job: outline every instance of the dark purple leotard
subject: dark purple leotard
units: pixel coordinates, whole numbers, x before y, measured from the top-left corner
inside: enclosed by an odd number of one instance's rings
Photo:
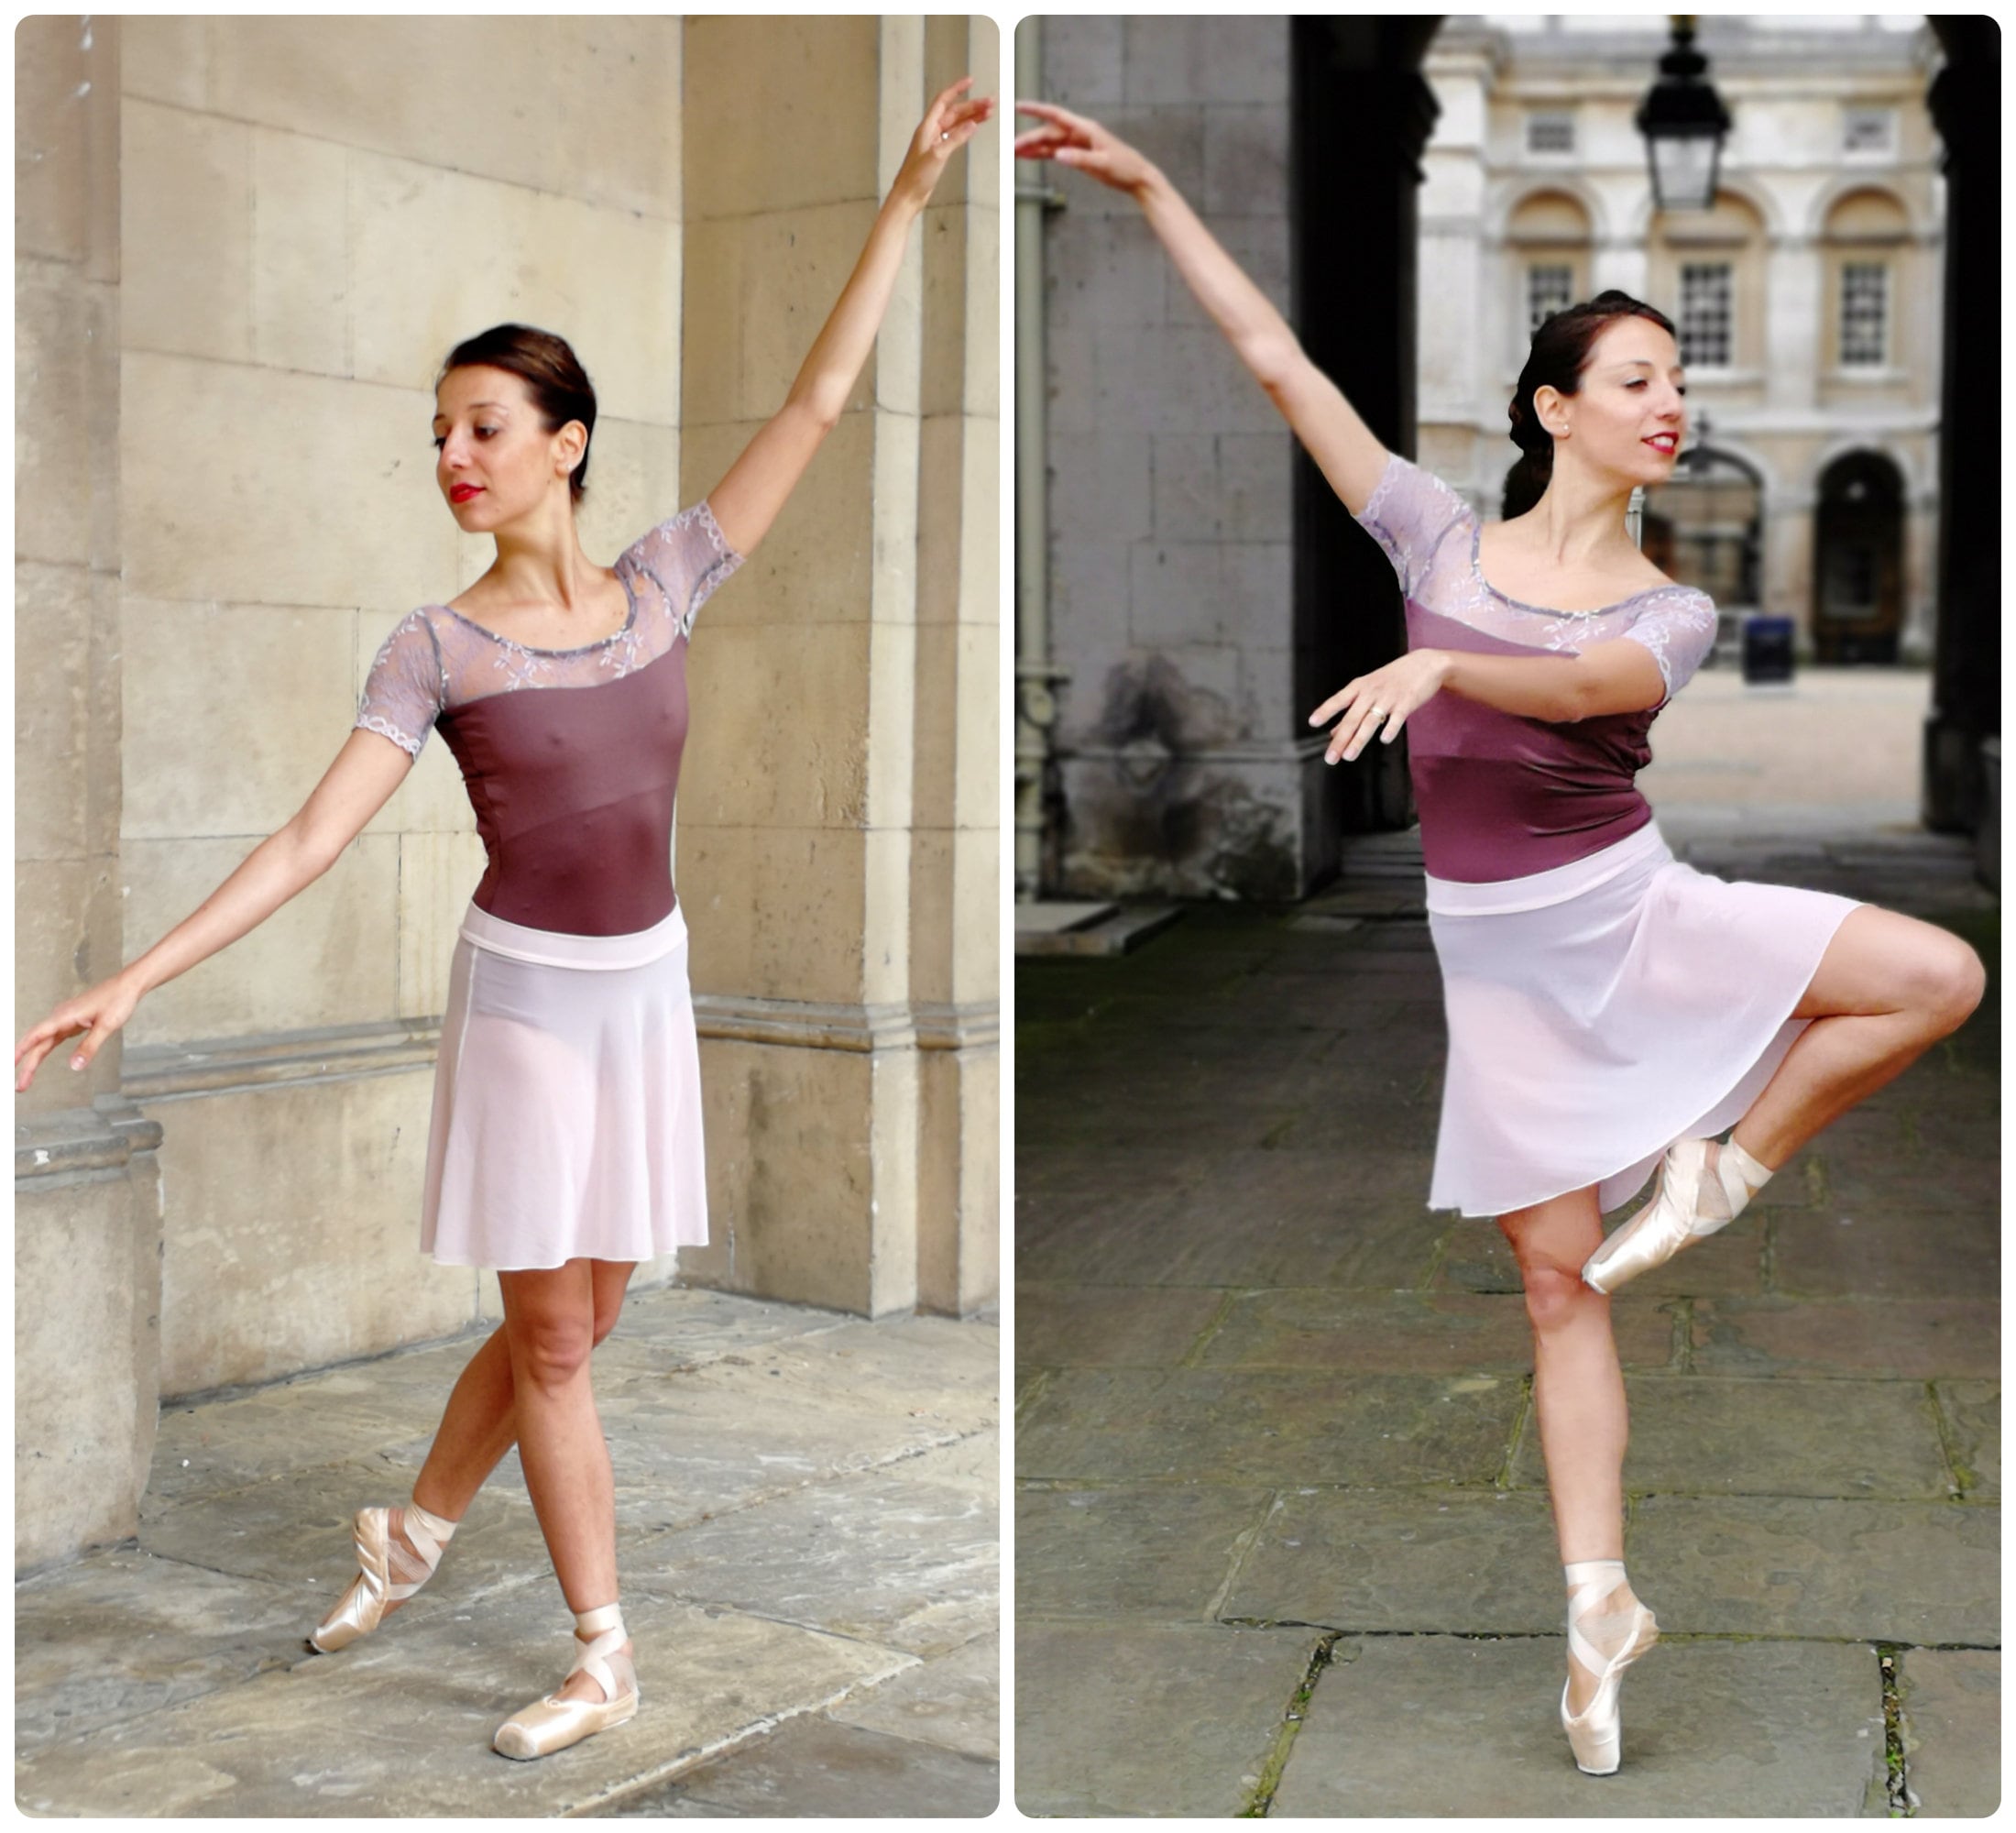
[[[673,814],[687,720],[686,641],[700,604],[740,564],[704,502],[652,530],[619,555],[615,567],[630,600],[625,626],[607,641],[568,651],[542,651],[509,642],[443,605],[415,610],[388,636],[371,668],[356,722],[418,754],[429,726],[436,724],[460,765],[488,862],[473,899],[488,914],[527,927],[591,936],[624,935],[653,927],[676,903],[670,864]]]
[[[1659,708],[1556,723],[1526,718],[1443,692],[1411,714],[1405,728],[1427,873],[1433,878],[1476,884],[1522,877],[1576,861],[1626,838],[1652,818],[1633,779],[1651,757],[1648,733]],[[1478,562],[1479,522],[1465,501],[1440,479],[1395,456],[1358,521],[1375,537],[1394,565],[1405,597],[1408,645],[1509,655],[1578,654],[1594,643],[1622,637],[1651,651],[1671,697],[1698,667],[1715,634],[1715,605],[1695,587],[1659,587],[1594,612],[1568,613],[1522,604],[1485,584]]]

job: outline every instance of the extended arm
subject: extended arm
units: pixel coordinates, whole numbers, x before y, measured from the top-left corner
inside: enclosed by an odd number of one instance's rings
[[[257,847],[199,908],[122,971],[61,1004],[16,1044],[16,1092],[28,1088],[40,1063],[63,1038],[87,1033],[71,1059],[72,1069],[82,1069],[131,1015],[142,994],[187,971],[244,936],[323,873],[391,796],[413,763],[400,746],[370,731],[354,730],[317,787],[293,818]]]
[[[860,257],[799,371],[781,409],[756,434],[707,498],[717,523],[731,547],[746,556],[761,541],[824,439],[837,423],[875,340],[895,286],[911,225],[923,211],[951,154],[966,144],[993,110],[992,99],[962,100],[972,81],[969,76],[941,93],[927,110],[890,192],[882,203]]]
[[[1283,315],[1227,253],[1158,169],[1097,123],[1050,104],[1023,103],[1017,111],[1037,117],[1042,125],[1016,137],[1017,157],[1053,159],[1134,196],[1180,275],[1319,466],[1338,496],[1355,515],[1367,505],[1390,456],[1333,382],[1311,363]]]
[[[1375,730],[1383,725],[1382,741],[1390,743],[1411,712],[1440,690],[1522,717],[1557,724],[1658,707],[1666,696],[1664,678],[1651,652],[1639,642],[1623,638],[1594,642],[1579,655],[1507,656],[1431,648],[1417,649],[1347,685],[1310,714],[1312,727],[1337,717],[1326,751],[1326,762],[1356,758]]]

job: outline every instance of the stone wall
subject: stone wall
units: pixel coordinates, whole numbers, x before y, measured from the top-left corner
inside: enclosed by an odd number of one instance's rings
[[[1065,808],[1058,890],[1068,894],[1297,895],[1311,877],[1303,813],[1309,744],[1294,696],[1292,436],[1183,283],[1131,201],[1057,168],[1046,180],[1062,198],[1046,233],[1049,457],[1049,609],[1053,660],[1066,672],[1055,741]],[[1286,17],[1048,17],[1041,21],[1045,95],[1102,118],[1160,165],[1212,230],[1283,310],[1289,310],[1289,27]]]
[[[682,785],[679,851],[701,1008],[714,1241],[683,1257],[682,1273],[698,1281],[882,1314],[919,1303],[962,1311],[995,1291],[998,466],[996,128],[978,136],[914,239],[882,335],[846,412],[751,565],[708,606],[691,666],[696,716]],[[779,403],[858,254],[933,84],[972,68],[983,92],[996,88],[992,24],[866,18],[694,19],[686,26],[688,239],[685,496],[702,496]],[[769,111],[777,93],[871,96],[868,107]],[[771,130],[751,139],[737,125],[761,115]]]
[[[549,325],[574,341],[602,401],[583,542],[599,558],[708,487],[783,391],[846,274],[933,81],[969,66],[995,86],[986,21],[159,17],[30,20],[17,35],[16,1010],[31,1016],[108,973],[181,918],[305,798],[349,733],[356,695],[382,634],[416,602],[450,597],[488,563],[488,543],[460,537],[432,484],[432,378],[455,339],[506,318]],[[695,937],[717,1246],[688,1257],[692,1278],[868,1312],[984,1305],[996,1291],[996,148],[991,129],[930,214],[858,400],[756,561],[702,616],[678,867]],[[224,955],[154,993],[84,1079],[48,1065],[17,1124],[17,1563],[32,1564],[132,1531],[158,1399],[276,1377],[455,1332],[499,1314],[494,1276],[435,1268],[414,1252],[422,1157],[447,960],[482,854],[452,757],[432,740],[409,779],[323,880]],[[442,106],[444,71],[482,105]]]

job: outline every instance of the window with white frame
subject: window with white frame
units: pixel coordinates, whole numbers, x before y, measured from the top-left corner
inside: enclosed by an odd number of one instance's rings
[[[1534,334],[1547,317],[1573,302],[1573,268],[1566,262],[1537,262],[1527,268],[1528,335]]]
[[[1689,368],[1729,368],[1733,361],[1733,265],[1727,261],[1682,263],[1680,269],[1679,329],[1682,364]]]
[[[1841,267],[1839,346],[1842,368],[1880,368],[1886,365],[1889,341],[1889,266],[1880,261],[1846,261]]]
[[[1843,148],[1846,153],[1878,155],[1891,153],[1895,148],[1896,114],[1892,109],[1850,106],[1844,111]]]
[[[1572,154],[1575,149],[1574,117],[1571,113],[1560,111],[1539,111],[1528,114],[1526,119],[1526,148],[1529,154]]]

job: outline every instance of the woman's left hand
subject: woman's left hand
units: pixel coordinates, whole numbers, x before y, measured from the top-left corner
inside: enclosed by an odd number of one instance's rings
[[[966,144],[994,112],[995,98],[966,99],[964,93],[971,88],[974,79],[967,75],[950,85],[935,98],[915,132],[892,191],[907,195],[919,209],[927,201],[952,154]]]
[[[1382,741],[1391,743],[1413,711],[1440,690],[1448,673],[1449,658],[1440,650],[1419,648],[1350,683],[1319,707],[1309,718],[1313,727],[1337,718],[1325,754],[1326,764],[1356,758],[1375,730],[1383,725]]]

